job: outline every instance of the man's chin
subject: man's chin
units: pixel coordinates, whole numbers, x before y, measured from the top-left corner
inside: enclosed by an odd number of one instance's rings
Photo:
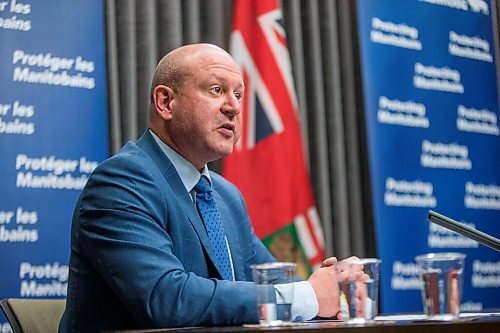
[[[227,146],[223,145],[225,146],[220,146],[215,149],[212,150],[212,156],[211,161],[215,161],[220,159],[231,155],[233,151],[233,145]]]
[[[231,155],[233,151],[233,146],[230,146],[232,147],[223,150],[223,152],[221,152],[223,156],[221,157],[226,157]]]

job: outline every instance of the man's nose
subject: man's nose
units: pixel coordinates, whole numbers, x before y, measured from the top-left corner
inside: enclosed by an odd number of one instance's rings
[[[237,115],[241,112],[241,100],[237,98],[234,94],[227,94],[223,105],[221,109],[225,113],[231,114],[232,116]]]

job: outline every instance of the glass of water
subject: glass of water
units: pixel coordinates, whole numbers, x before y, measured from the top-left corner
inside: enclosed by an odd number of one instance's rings
[[[431,319],[436,320],[450,320],[458,318],[460,310],[460,301],[462,292],[464,263],[466,255],[462,253],[446,252],[448,253],[431,253],[419,255],[415,258],[420,272],[421,289],[424,313]]]
[[[284,262],[276,262],[272,263],[265,263],[251,266],[256,289],[257,303],[260,325],[263,326],[278,326],[288,324],[292,321],[292,305],[294,294],[294,284],[296,273],[296,264]]]
[[[343,320],[350,324],[361,324],[373,320],[378,311],[378,293],[380,266],[381,260],[376,258],[365,258],[348,259],[338,262],[336,265],[337,278],[339,286],[340,311]]]

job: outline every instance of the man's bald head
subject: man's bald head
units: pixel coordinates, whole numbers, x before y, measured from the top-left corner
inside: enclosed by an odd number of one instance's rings
[[[193,66],[202,61],[204,57],[212,54],[217,53],[226,57],[232,62],[234,62],[230,54],[223,49],[215,45],[206,43],[201,43],[199,44],[193,44],[182,46],[173,50],[164,56],[157,65],[153,78],[150,92],[151,102],[153,102],[153,91],[156,86],[161,85],[165,85],[170,87],[176,91],[180,88],[186,79],[191,75]]]
[[[153,78],[148,126],[162,141],[200,170],[208,163],[230,154],[241,134],[242,120],[241,111],[244,92],[244,82],[239,67],[233,58],[224,50],[211,44],[194,44],[181,47],[170,52],[159,62]]]

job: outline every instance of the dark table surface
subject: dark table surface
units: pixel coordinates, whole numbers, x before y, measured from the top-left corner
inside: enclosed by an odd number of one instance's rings
[[[380,317],[378,321],[358,325],[348,324],[341,321],[318,321],[299,323],[291,326],[279,327],[260,327],[257,325],[249,325],[225,327],[199,327],[171,328],[142,330],[120,331],[120,333],[150,333],[173,332],[175,331],[184,332],[274,332],[278,331],[285,332],[336,332],[341,331],[347,333],[418,333],[426,332],[431,333],[477,333],[490,332],[500,333],[500,312],[477,315],[468,315],[452,321],[433,321],[425,320],[417,316],[409,316],[405,315]]]

